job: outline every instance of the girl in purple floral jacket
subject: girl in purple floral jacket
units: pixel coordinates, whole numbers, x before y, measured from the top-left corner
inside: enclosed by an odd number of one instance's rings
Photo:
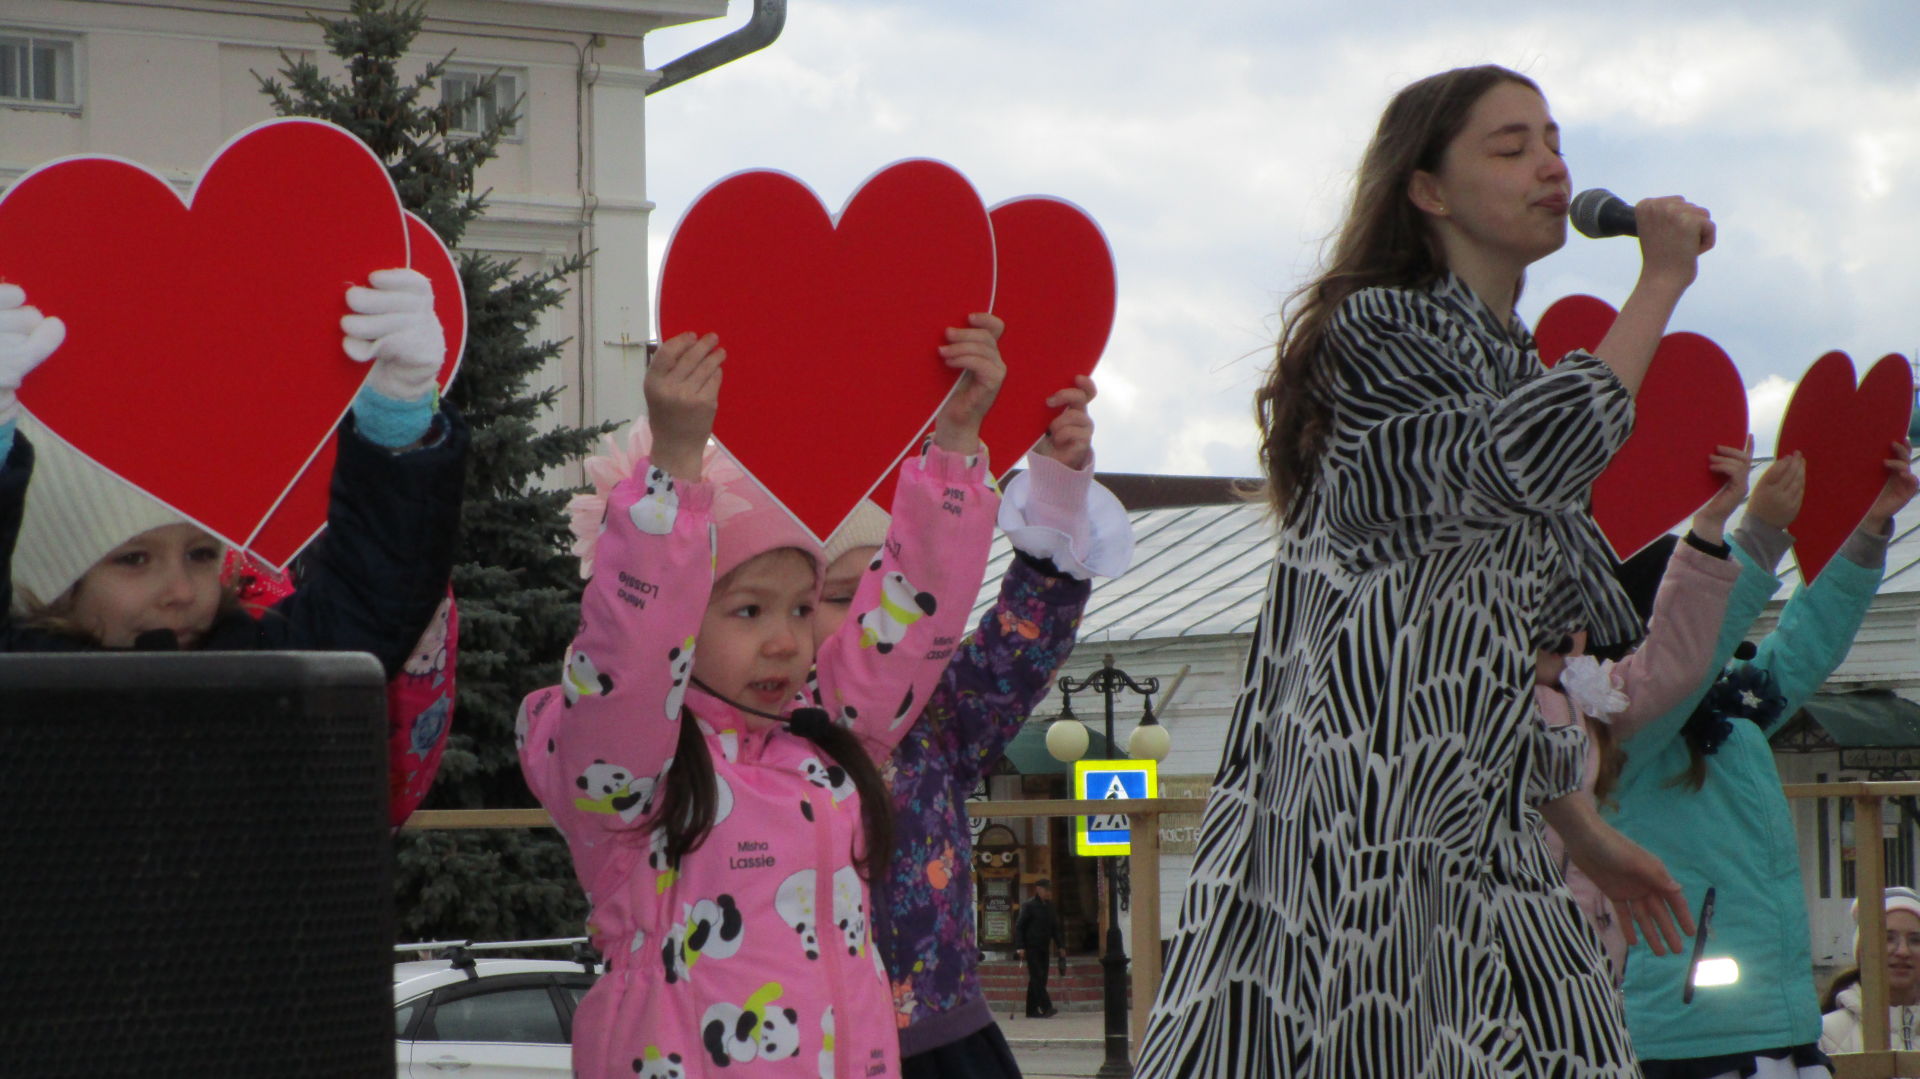
[[[1016,551],[997,602],[957,651],[916,717],[910,706],[895,722],[914,723],[883,769],[894,799],[894,855],[887,879],[873,882],[876,940],[886,962],[900,1035],[903,1079],[1020,1077],[1020,1070],[995,1022],[979,982],[969,826],[963,803],[1003,753],[1070,653],[1093,575],[1114,576],[1125,569],[1133,554],[1130,524],[1116,497],[1092,481],[1091,419],[1086,409],[1096,390],[1083,375],[1047,402],[1062,411],[1003,497],[1000,520]],[[828,634],[844,616],[858,577],[885,537],[886,517],[869,505],[831,539],[817,633]]]

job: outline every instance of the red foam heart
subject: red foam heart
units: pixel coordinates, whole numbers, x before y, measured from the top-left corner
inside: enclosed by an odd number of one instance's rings
[[[367,373],[339,348],[345,288],[377,269],[406,263],[405,221],[394,187],[377,158],[347,131],[313,120],[281,120],[251,127],[216,153],[185,201],[157,175],[129,162],[100,156],[63,159],[33,170],[0,198],[0,278],[22,286],[32,303],[67,323],[65,344],[20,388],[20,401],[47,427],[90,458],[177,509],[232,544],[244,546],[328,437]]]
[[[1735,364],[1713,341],[1699,334],[1680,332],[1663,336],[1636,396],[1634,430],[1592,486],[1593,516],[1618,557],[1628,558],[1685,519],[1715,495],[1724,481],[1707,466],[1717,446],[1744,446],[1747,437],[1748,419],[1745,389]],[[1605,302],[1589,296],[1571,296],[1555,302],[1540,318],[1535,337],[1543,361],[1550,367],[1573,348],[1597,348],[1616,314]]]
[[[1782,420],[1776,451],[1781,458],[1798,451],[1806,460],[1806,488],[1800,512],[1790,527],[1801,578],[1812,582],[1860,522],[1884,486],[1887,475],[1883,461],[1891,455],[1891,442],[1907,436],[1913,390],[1911,368],[1905,358],[1895,353],[1878,360],[1856,387],[1853,363],[1845,352],[1831,351],[1818,359],[1798,383]]]
[[[1110,335],[1116,307],[1115,267],[1111,250],[1094,219],[1069,202],[1046,196],[1025,196],[996,205],[989,213],[994,232],[997,273],[993,310],[1007,325],[998,347],[1007,366],[1006,378],[980,433],[996,475],[1009,472],[1044,434],[1056,413],[1044,403],[1056,391],[1074,386],[1074,376],[1093,373]],[[871,496],[879,506],[890,507],[900,471],[896,467]],[[922,433],[922,439],[931,433],[931,424]]]
[[[251,541],[253,553],[281,568],[324,529],[336,446],[330,437]],[[455,263],[444,243],[423,221],[409,211],[405,215],[410,255],[408,264],[428,278],[433,288],[435,313],[443,329],[447,353],[436,381],[443,391],[450,385],[461,361],[468,326],[464,292]],[[263,416],[277,416],[275,402],[263,400],[259,409]]]
[[[894,466],[949,392],[956,377],[937,355],[947,327],[964,327],[968,314],[988,310],[994,292],[994,241],[986,210],[964,176],[938,161],[912,160],[889,165],[864,182],[835,220],[811,191],[792,176],[763,169],[740,173],[714,184],[693,203],[673,234],[663,261],[658,308],[662,338],[688,331],[717,333],[729,357],[714,437],[816,536],[825,538]]]

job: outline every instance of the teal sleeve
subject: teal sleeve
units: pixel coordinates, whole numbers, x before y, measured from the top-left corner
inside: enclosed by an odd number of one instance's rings
[[[1739,543],[1733,543],[1732,555],[1742,569],[1733,587],[1713,655],[1698,686],[1671,710],[1649,723],[1623,744],[1629,753],[1622,775],[1654,761],[1670,741],[1677,737],[1698,704],[1731,659],[1734,651],[1780,586],[1779,580],[1750,556]]]
[[[426,437],[438,408],[439,396],[436,388],[411,401],[393,398],[364,385],[351,404],[359,433],[369,441],[384,448],[397,450],[413,445]]]
[[[1777,626],[1760,645],[1753,663],[1772,674],[1787,702],[1779,717],[1765,732],[1770,735],[1798,710],[1845,658],[1881,579],[1883,569],[1866,567],[1844,558],[1832,558],[1812,584],[1801,586],[1785,606]]]
[[[0,461],[4,461],[6,457],[10,454],[15,435],[16,421],[10,417],[0,423]]]

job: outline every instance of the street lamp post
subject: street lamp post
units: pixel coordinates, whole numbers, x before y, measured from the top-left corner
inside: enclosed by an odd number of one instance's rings
[[[1126,976],[1127,959],[1119,926],[1118,885],[1113,859],[1106,859],[1107,926],[1105,950],[1102,960],[1104,979],[1105,1057],[1096,1075],[1100,1079],[1129,1079],[1133,1073],[1129,1052]],[[1089,690],[1102,694],[1105,705],[1105,734],[1110,753],[1114,746],[1114,697],[1127,690],[1149,696],[1147,716],[1152,719],[1150,695],[1159,691],[1159,680],[1151,676],[1139,682],[1114,666],[1112,654],[1105,654],[1102,667],[1087,679],[1059,678],[1058,686],[1067,702],[1063,718],[1071,716],[1070,694]]]

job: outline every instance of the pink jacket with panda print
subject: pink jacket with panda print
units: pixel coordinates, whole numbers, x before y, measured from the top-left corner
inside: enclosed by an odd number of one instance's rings
[[[584,1079],[722,1075],[776,1079],[898,1076],[898,1050],[885,971],[870,938],[868,886],[859,873],[861,814],[852,784],[820,748],[774,724],[754,731],[732,707],[689,685],[693,649],[713,580],[712,484],[654,484],[671,493],[648,494],[645,460],[612,490],[563,684],[538,691],[524,701],[517,731],[525,778],[568,841],[578,876],[593,906],[587,929],[610,966],[574,1016],[574,1069]],[[960,639],[983,575],[999,500],[981,464],[933,448],[901,472],[887,544],[857,592],[849,619],[816,655],[817,695],[828,711],[852,723],[878,762],[908,730],[912,702],[924,700]],[[714,763],[719,799],[714,828],[703,844],[670,870],[649,817],[651,797],[675,750],[682,702],[698,720]],[[882,591],[905,592],[908,622]]]

